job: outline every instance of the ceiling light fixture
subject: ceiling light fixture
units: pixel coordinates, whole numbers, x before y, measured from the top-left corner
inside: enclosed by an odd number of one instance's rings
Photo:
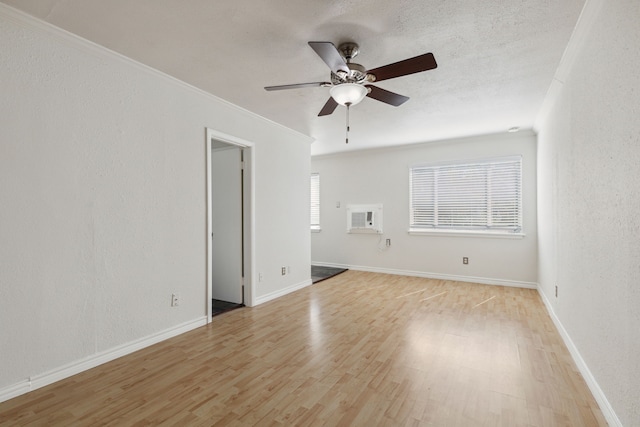
[[[519,131],[521,129],[518,127],[512,127],[508,129],[509,134],[510,133],[514,133]]]
[[[350,128],[349,121],[349,110],[350,106],[360,103],[368,93],[368,89],[360,84],[348,82],[346,83],[342,83],[331,87],[330,92],[331,97],[340,105],[346,106],[347,110],[346,115],[346,134],[345,141],[348,145]]]
[[[355,105],[361,102],[367,94],[368,92],[367,88],[357,83],[342,83],[331,87],[330,92],[331,97],[340,105],[347,106]]]

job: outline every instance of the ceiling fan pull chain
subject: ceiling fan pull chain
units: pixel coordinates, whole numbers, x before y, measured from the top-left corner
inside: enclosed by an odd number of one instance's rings
[[[351,104],[349,103],[346,104],[347,109],[346,118],[346,144],[348,144],[349,140],[349,132],[350,128],[349,123],[349,108]]]

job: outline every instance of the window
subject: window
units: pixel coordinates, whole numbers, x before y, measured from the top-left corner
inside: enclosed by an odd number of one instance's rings
[[[494,233],[495,234],[521,233],[522,225],[521,156],[480,160],[466,163],[422,165],[410,168],[410,231],[415,232],[438,231]]]
[[[320,177],[319,173],[312,173],[310,180],[310,225],[312,231],[320,231]]]

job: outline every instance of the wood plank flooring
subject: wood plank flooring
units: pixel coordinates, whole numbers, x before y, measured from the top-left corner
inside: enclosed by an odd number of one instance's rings
[[[254,308],[243,308],[215,317],[213,323],[67,379],[0,404],[0,425],[41,426],[118,426],[159,425],[202,426],[548,426],[603,426],[607,424],[535,291],[531,290],[351,271]]]

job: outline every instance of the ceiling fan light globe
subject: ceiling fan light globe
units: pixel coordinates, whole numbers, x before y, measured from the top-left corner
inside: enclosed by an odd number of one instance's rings
[[[353,83],[344,83],[333,86],[330,90],[330,94],[337,103],[344,106],[348,104],[351,105],[355,105],[361,102],[367,94],[368,92],[367,88],[359,84]]]

